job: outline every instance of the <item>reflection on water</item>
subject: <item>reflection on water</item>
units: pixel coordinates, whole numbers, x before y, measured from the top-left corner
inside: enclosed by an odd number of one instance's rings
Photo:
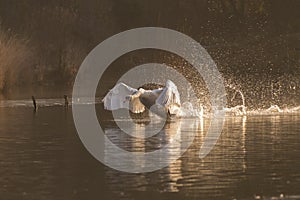
[[[102,165],[87,152],[81,143],[76,133],[70,109],[66,111],[63,107],[53,107],[43,107],[34,115],[31,108],[22,107],[12,108],[0,108],[0,194],[3,199],[96,199],[250,199],[258,198],[277,199],[282,196],[292,199],[299,199],[300,171],[299,148],[299,130],[300,114],[284,114],[256,116],[245,116],[227,117],[222,134],[212,152],[203,159],[199,159],[199,151],[210,122],[210,119],[183,119],[166,125],[160,133],[146,140],[130,137],[124,133],[111,121],[102,121],[104,131],[113,143],[126,150],[134,152],[150,152],[161,148],[172,141],[174,135],[179,134],[181,139],[192,132],[197,133],[190,148],[181,157],[169,166],[155,172],[140,174],[131,174],[117,171]],[[183,146],[175,145],[170,147],[168,154],[172,155],[181,151]],[[132,129],[139,131],[144,131],[145,124],[139,123],[133,125]],[[147,161],[142,159],[134,161],[141,165],[148,165]],[[122,160],[116,160],[120,165],[124,164]],[[109,154],[111,149],[106,149],[105,153]]]
[[[140,136],[148,130],[153,128],[145,124],[136,124],[127,122],[127,128],[128,134],[124,133],[117,127],[109,128],[105,128],[105,134],[108,136],[109,140],[105,142],[104,146],[105,146],[104,160],[116,169],[118,169],[127,172],[147,172],[162,168],[167,166],[171,163],[176,161],[185,151],[193,141],[197,129],[198,121],[197,119],[189,120],[181,120],[179,119],[175,121],[167,123],[162,130],[152,137],[148,138],[141,138]],[[115,146],[117,146],[131,153],[130,156],[122,154]],[[133,137],[129,136],[133,134]],[[112,142],[115,145],[111,145]]]

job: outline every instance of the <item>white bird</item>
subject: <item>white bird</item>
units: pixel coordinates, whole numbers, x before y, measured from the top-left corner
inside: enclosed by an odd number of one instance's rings
[[[168,80],[167,81],[165,86],[166,87],[152,90],[146,90],[142,88],[135,89],[123,83],[119,83],[112,89],[108,93],[103,99],[104,107],[107,110],[115,110],[123,108],[129,109],[132,113],[142,113],[147,109],[158,115],[163,117],[166,116],[171,117],[179,115],[181,106],[180,99],[180,95],[178,91],[177,87],[172,81]]]

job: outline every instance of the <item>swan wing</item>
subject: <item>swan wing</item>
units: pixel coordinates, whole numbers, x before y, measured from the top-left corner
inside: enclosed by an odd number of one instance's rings
[[[107,110],[116,110],[121,108],[125,108],[129,109],[129,101],[126,101],[126,97],[133,94],[137,92],[138,90],[127,85],[123,83],[119,83],[113,87],[106,95],[103,99],[102,101],[104,104],[104,108]]]
[[[172,81],[168,80],[165,87],[159,96],[156,101],[156,104],[158,104],[166,108],[170,114],[175,114],[177,113],[179,109],[181,104],[180,101],[180,95],[178,91],[177,87]]]

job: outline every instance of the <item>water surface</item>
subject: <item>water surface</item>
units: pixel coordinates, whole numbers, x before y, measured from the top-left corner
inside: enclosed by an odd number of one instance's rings
[[[66,110],[63,106],[58,104],[40,108],[37,113],[33,112],[32,108],[27,106],[13,107],[0,107],[0,193],[2,199],[43,199],[47,200],[72,199],[253,199],[257,198],[276,199],[300,199],[300,162],[299,158],[300,150],[299,144],[300,140],[299,134],[300,114],[295,113],[289,114],[276,113],[269,115],[227,116],[222,134],[213,150],[204,160],[199,159],[199,150],[209,125],[209,119],[183,119],[167,124],[161,133],[147,140],[135,139],[126,135],[110,119],[100,120],[104,130],[113,143],[129,151],[153,151],[168,143],[174,134],[178,132],[183,136],[191,131],[197,132],[193,143],[183,156],[170,166],[154,172],[141,174],[131,174],[117,171],[105,166],[93,158],[84,147],[79,139],[73,123],[71,109]],[[138,131],[143,131],[144,123],[136,123],[134,129]],[[174,147],[171,151],[179,151],[181,147]]]

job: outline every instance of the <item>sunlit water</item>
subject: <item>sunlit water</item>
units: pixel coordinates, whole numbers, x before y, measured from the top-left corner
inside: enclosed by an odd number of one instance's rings
[[[160,148],[164,145],[169,143],[173,135],[179,132],[183,136],[192,132],[196,132],[196,136],[192,144],[182,157],[168,167],[151,173],[139,174],[130,174],[114,170],[105,166],[93,158],[84,147],[78,137],[73,122],[71,110],[63,107],[63,100],[59,99],[45,101],[35,114],[32,109],[30,100],[18,101],[1,101],[0,106],[0,187],[1,199],[43,199],[47,200],[70,199],[260,199],[300,199],[300,151],[299,142],[300,115],[296,108],[292,108],[285,112],[280,112],[274,108],[260,111],[251,111],[246,117],[231,111],[235,108],[229,109],[221,136],[213,150],[203,160],[199,159],[199,151],[210,122],[210,118],[184,118],[168,123],[159,134],[146,140],[132,138],[123,133],[112,120],[107,118],[99,120],[105,132],[112,142],[125,150],[148,152]],[[140,121],[132,127],[137,132],[144,131],[144,123]],[[97,104],[97,110],[102,113],[101,104]],[[171,151],[180,151],[180,147],[176,146]],[[122,159],[118,163],[122,165]]]

